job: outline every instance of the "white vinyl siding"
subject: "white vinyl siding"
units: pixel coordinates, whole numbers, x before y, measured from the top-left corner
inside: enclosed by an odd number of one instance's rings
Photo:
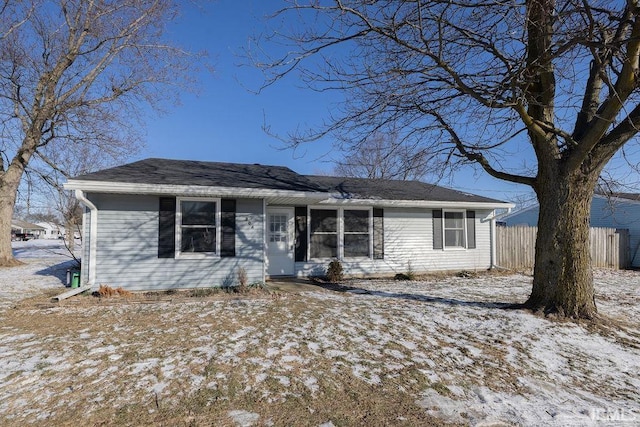
[[[476,248],[463,250],[433,250],[433,224],[432,209],[404,208],[384,208],[384,259],[344,259],[342,262],[346,275],[389,275],[406,272],[409,267],[416,272],[471,270],[484,270],[489,268],[491,263],[491,248],[490,221],[484,220],[492,211],[475,209],[475,226]],[[327,264],[318,260],[296,263],[296,275],[304,276],[326,270]]]
[[[151,290],[208,287],[234,284],[237,280],[237,273],[240,266],[246,270],[249,283],[259,282],[263,281],[263,201],[259,199],[238,199],[236,207],[236,257],[187,259],[183,258],[158,258],[158,197],[150,196],[132,196],[101,194],[90,197],[99,209],[96,283],[117,287],[121,286],[129,290]]]

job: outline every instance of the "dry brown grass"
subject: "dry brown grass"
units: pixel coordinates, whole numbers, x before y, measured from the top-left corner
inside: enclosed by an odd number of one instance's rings
[[[238,410],[254,417],[253,426],[321,425],[330,421],[334,426],[422,425],[509,425],[524,410],[541,412],[524,420],[544,420],[561,410],[577,418],[603,402],[627,410],[638,402],[636,370],[622,369],[638,363],[637,349],[640,338],[635,315],[608,328],[590,328],[570,322],[554,322],[522,312],[498,309],[490,303],[518,301],[529,291],[528,278],[517,279],[488,274],[475,278],[448,277],[432,282],[356,281],[341,289],[300,294],[255,289],[245,294],[211,290],[136,294],[128,298],[102,298],[79,296],[53,304],[48,300],[56,290],[15,303],[0,314],[0,425],[148,425],[237,426]],[[637,288],[616,283],[616,314],[637,313]],[[607,357],[594,357],[591,349],[606,345]],[[349,288],[366,293],[349,293]]]
[[[2,326],[35,335],[45,348],[47,355],[65,354],[64,369],[59,370],[45,361],[37,371],[41,381],[47,381],[48,404],[41,400],[37,403],[39,414],[48,414],[40,423],[34,415],[14,419],[0,415],[0,425],[23,425],[26,421],[44,425],[148,425],[233,426],[229,413],[239,409],[260,415],[260,421],[253,425],[303,425],[316,426],[331,420],[335,426],[350,425],[382,426],[389,425],[427,426],[443,425],[442,421],[430,417],[416,402],[416,398],[428,383],[414,366],[381,378],[380,383],[373,384],[353,375],[348,358],[326,356],[311,349],[310,343],[294,342],[295,326],[323,318],[331,302],[310,301],[302,296],[280,294],[275,298],[268,294],[235,296],[222,293],[204,299],[131,303],[102,305],[100,298],[84,297],[58,306],[42,305],[46,298],[38,297],[27,300],[2,316]],[[172,376],[161,365],[137,374],[131,372],[131,366],[156,358],[174,363],[188,359],[180,376]],[[246,339],[253,345],[224,355],[243,331],[250,331]],[[151,374],[156,382],[168,384],[160,392],[135,384]],[[203,339],[219,344],[217,354],[209,355],[199,349]],[[38,395],[21,393],[20,398],[38,402]],[[276,365],[270,367],[266,352],[278,350],[272,360]],[[113,297],[118,291],[104,287],[103,294]],[[112,349],[104,353],[95,350],[104,348]]]

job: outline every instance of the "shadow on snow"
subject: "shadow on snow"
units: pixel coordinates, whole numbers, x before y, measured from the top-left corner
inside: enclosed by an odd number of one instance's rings
[[[418,294],[378,291],[361,288],[329,283],[313,282],[313,284],[327,290],[337,292],[357,294],[377,296],[377,297],[401,299],[412,301],[434,303],[452,306],[456,306],[475,307],[489,309],[523,309],[523,304],[516,303],[497,302],[475,301],[468,301],[451,298],[436,297],[432,296]]]

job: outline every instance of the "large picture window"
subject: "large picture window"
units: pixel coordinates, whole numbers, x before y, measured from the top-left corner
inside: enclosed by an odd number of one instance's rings
[[[178,205],[177,219],[178,227],[177,233],[178,241],[178,247],[181,254],[196,254],[209,255],[218,254],[218,234],[219,200],[195,199],[180,199]]]
[[[309,234],[310,238],[309,253],[310,258],[346,258],[371,257],[371,221],[370,209],[311,209]]]

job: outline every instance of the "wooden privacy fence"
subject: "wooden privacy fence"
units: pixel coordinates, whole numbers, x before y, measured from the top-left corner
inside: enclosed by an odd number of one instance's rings
[[[498,266],[514,269],[520,269],[533,268],[535,255],[535,243],[537,231],[537,227],[522,226],[496,227],[497,262]],[[629,267],[629,231],[625,229],[605,228],[590,228],[590,235],[592,266],[599,268],[606,268],[623,269]]]

